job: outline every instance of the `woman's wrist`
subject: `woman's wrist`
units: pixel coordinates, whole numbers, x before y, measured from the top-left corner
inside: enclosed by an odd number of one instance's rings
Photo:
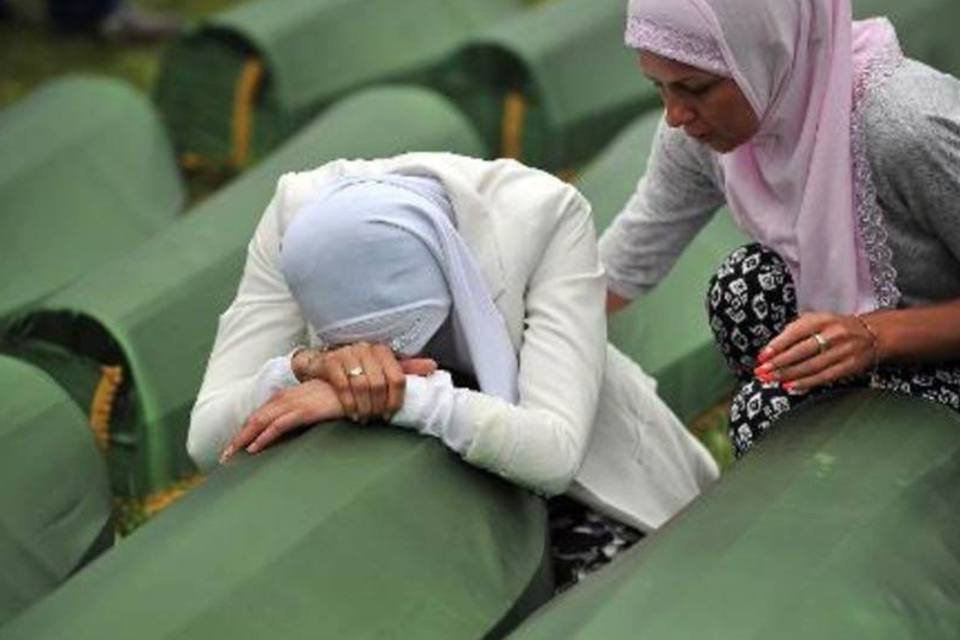
[[[880,335],[874,327],[872,321],[862,315],[855,315],[854,318],[858,321],[865,331],[870,337],[871,341],[872,359],[872,365],[871,369],[874,373],[878,368],[882,358],[881,354],[880,339]]]

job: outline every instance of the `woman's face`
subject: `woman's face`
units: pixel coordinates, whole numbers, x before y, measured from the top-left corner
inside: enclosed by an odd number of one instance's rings
[[[640,51],[639,64],[642,71],[658,88],[665,106],[667,124],[673,128],[682,127],[686,134],[720,153],[727,153],[750,140],[756,133],[759,127],[759,121],[748,101],[734,81],[646,51]]]

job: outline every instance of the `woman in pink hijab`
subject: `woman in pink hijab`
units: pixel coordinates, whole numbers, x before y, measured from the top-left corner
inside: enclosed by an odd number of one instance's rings
[[[718,208],[727,204],[738,226],[756,242],[733,252],[711,281],[708,292],[709,321],[729,363],[743,383],[731,406],[731,437],[740,455],[781,415],[806,397],[837,386],[869,386],[922,396],[960,410],[960,81],[903,56],[893,26],[884,18],[854,23],[849,0],[630,0],[625,43],[637,52],[640,69],[659,89],[667,110],[646,173],[624,210],[601,240],[601,255],[608,272],[609,308],[614,311],[656,285],[691,239]]]

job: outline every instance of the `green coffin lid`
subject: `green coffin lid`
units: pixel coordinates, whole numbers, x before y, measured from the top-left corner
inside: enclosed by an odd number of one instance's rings
[[[680,516],[610,568],[541,611],[513,636],[519,640],[550,639],[611,640],[620,638],[741,640],[766,639],[956,639],[960,630],[960,420],[951,410],[924,400],[862,391],[803,406],[792,413],[718,484]]]
[[[888,16],[895,26],[906,55],[931,65],[942,71],[960,76],[960,39],[956,36],[960,25],[960,4],[955,0],[912,0],[908,2],[901,0],[853,0],[854,13],[857,18]]]
[[[184,447],[190,412],[216,331],[218,316],[233,299],[245,259],[247,244],[281,173],[312,168],[339,157],[377,157],[418,150],[442,150],[480,156],[486,155],[469,124],[444,99],[426,90],[411,88],[379,88],[360,93],[337,104],[271,158],[196,208],[164,233],[124,257],[109,264],[53,296],[23,323],[17,338],[21,343],[39,339],[65,344],[80,356],[94,352],[117,352],[125,377],[133,389],[122,404],[127,415],[115,419],[110,426],[111,463],[123,467],[113,489],[121,495],[144,496],[194,472]]]
[[[502,22],[474,37],[442,65],[439,82],[462,106],[479,125],[487,143],[504,155],[516,156],[527,163],[554,171],[568,169],[590,158],[626,124],[644,110],[657,106],[659,98],[654,87],[641,76],[632,53],[623,44],[625,2],[618,0],[557,0],[544,4],[512,20]],[[522,96],[522,105],[509,106],[509,95]]]
[[[149,103],[125,84],[112,80],[89,77],[70,77],[47,84],[0,114],[0,226],[0,316],[29,305],[111,258],[123,254],[172,222],[183,203],[184,193],[165,133]]]
[[[357,88],[372,83],[416,76],[479,28],[522,11],[521,0],[263,0],[246,3],[206,20],[170,47],[159,76],[156,94],[178,152],[204,161],[239,166],[268,152],[332,101]]]
[[[97,554],[112,543],[111,504],[104,464],[85,416],[68,396],[42,371],[22,362],[0,356],[0,455],[0,618],[0,625],[62,583],[85,559]]]
[[[680,257],[677,263],[656,289],[610,319],[610,340],[658,380],[660,394],[681,419],[688,422],[719,402],[732,390],[734,382],[715,344],[707,319],[704,302],[708,280],[725,257],[747,240],[733,224],[729,214],[725,210],[718,213]],[[605,229],[628,200],[644,170],[662,112],[658,111],[642,117],[622,132],[586,169],[576,184],[592,204],[598,231]]]
[[[546,529],[544,504],[529,493],[463,463],[437,441],[394,428],[360,427],[341,423],[322,425],[251,460],[244,454],[210,476],[206,483],[128,538],[45,601],[0,630],[0,639],[92,639],[96,638],[179,639],[407,638],[447,640],[482,638],[508,616],[522,617],[549,595],[549,574],[544,572]]]

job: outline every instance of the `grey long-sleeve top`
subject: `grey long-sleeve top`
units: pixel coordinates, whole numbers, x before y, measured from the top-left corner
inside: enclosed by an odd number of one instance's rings
[[[871,172],[892,257],[895,284],[901,295],[899,306],[917,306],[960,297],[960,81],[915,61],[905,60],[889,78],[870,89],[864,99],[862,125],[866,159]],[[661,122],[647,168],[629,202],[600,240],[601,259],[607,271],[609,289],[630,300],[653,288],[669,270],[688,243],[725,202],[722,168],[709,148]]]

